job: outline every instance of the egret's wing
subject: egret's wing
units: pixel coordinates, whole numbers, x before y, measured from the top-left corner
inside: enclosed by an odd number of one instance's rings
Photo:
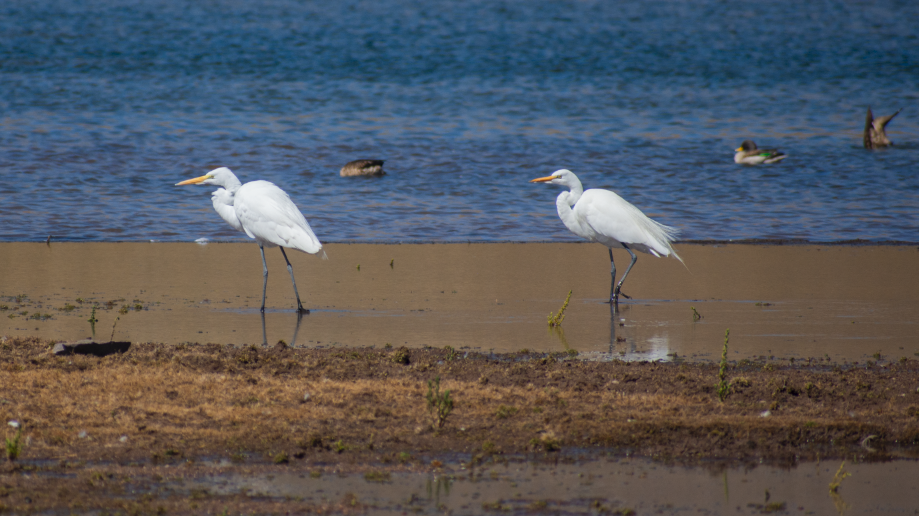
[[[314,255],[322,250],[322,245],[310,227],[305,218],[290,198],[287,193],[272,183],[265,181],[253,181],[242,186],[236,194],[235,205],[236,214],[247,234],[258,241],[300,250]]]
[[[676,237],[678,230],[659,223],[647,217],[636,207],[612,191],[593,189],[584,192],[575,207],[576,215],[596,234],[595,239],[605,245],[618,247],[617,243],[624,243],[635,249],[660,256],[668,256],[673,252],[670,242]]]

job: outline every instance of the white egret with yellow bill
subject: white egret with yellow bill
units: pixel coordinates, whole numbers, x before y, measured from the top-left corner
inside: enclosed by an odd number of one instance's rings
[[[285,247],[311,254],[321,254],[322,259],[328,259],[320,243],[305,218],[286,192],[271,182],[260,180],[242,184],[230,169],[223,167],[213,170],[202,176],[177,183],[176,186],[194,184],[219,186],[212,194],[212,203],[218,214],[235,229],[243,231],[259,245],[263,263],[263,293],[261,312],[265,310],[268,270],[263,247],[280,247],[290,274],[297,302],[298,313],[310,313],[301,304],[291,264],[286,255]]]
[[[610,294],[610,304],[617,304],[619,296],[630,297],[620,292],[622,284],[637,260],[634,249],[658,257],[672,256],[683,262],[672,247],[672,242],[678,234],[678,230],[652,220],[637,208],[612,191],[600,189],[590,189],[585,191],[577,176],[567,169],[561,169],[549,176],[530,180],[534,183],[548,183],[570,188],[558,195],[556,203],[558,215],[569,230],[590,241],[600,243],[609,248],[612,280]],[[624,248],[633,259],[617,285],[615,281],[616,269],[612,252],[612,248]]]

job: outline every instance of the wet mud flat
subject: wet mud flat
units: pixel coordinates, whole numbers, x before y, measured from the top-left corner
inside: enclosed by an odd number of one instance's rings
[[[919,360],[904,357],[845,366],[820,360],[743,360],[731,363],[725,376],[731,387],[723,403],[718,397],[719,366],[711,364],[579,360],[577,352],[492,354],[452,348],[300,348],[281,343],[271,346],[133,344],[127,352],[103,357],[51,354],[51,340],[9,337],[0,344],[0,416],[23,425],[21,456],[2,465],[0,504],[11,513],[78,510],[161,512],[240,511],[272,512],[284,510],[330,512],[367,508],[360,489],[339,493],[335,498],[303,497],[246,484],[221,490],[235,475],[263,479],[292,474],[291,481],[340,475],[367,484],[394,482],[413,471],[453,478],[483,473],[492,480],[514,477],[505,470],[525,457],[538,462],[576,462],[581,458],[644,459],[667,465],[773,465],[787,467],[809,461],[871,462],[919,458]],[[436,377],[455,403],[440,421],[428,406]],[[526,505],[500,499],[477,500],[469,509],[529,510]],[[624,504],[599,501],[609,511],[628,509]]]
[[[97,337],[132,342],[248,344],[282,340],[304,346],[379,347],[389,344],[413,348],[454,346],[505,353],[525,348],[547,353],[574,349],[597,359],[718,361],[725,329],[731,328],[731,359],[829,357],[836,362],[864,362],[876,353],[897,358],[919,354],[919,249],[913,245],[866,245],[677,243],[677,249],[686,263],[642,255],[623,288],[629,296],[612,313],[608,301],[610,284],[608,252],[601,245],[586,243],[365,244],[327,244],[328,261],[301,253],[289,253],[304,305],[313,313],[298,320],[289,276],[279,250],[267,254],[269,271],[267,313],[261,316],[262,264],[257,246],[251,243],[52,243],[0,243],[0,336],[74,340],[91,336],[88,320],[95,312]],[[546,332],[546,315],[558,311],[571,290],[563,333]],[[628,254],[616,250],[620,276],[628,262]]]

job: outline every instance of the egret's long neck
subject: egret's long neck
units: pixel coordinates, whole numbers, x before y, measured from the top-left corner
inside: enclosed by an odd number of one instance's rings
[[[576,219],[572,209],[583,192],[582,188],[578,185],[577,189],[572,188],[572,191],[564,191],[558,195],[556,202],[557,210],[559,216],[568,229],[576,234],[581,235],[580,226]]]
[[[235,193],[241,185],[237,179],[235,185],[231,184],[232,190],[223,188],[219,188],[212,193],[212,203],[215,210],[226,222],[236,229],[242,231],[243,228],[237,216],[234,205],[235,197]]]

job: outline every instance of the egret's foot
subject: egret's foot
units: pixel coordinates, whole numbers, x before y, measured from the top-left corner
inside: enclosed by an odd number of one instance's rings
[[[303,314],[310,314],[310,310],[306,309],[301,306],[299,306],[297,310],[297,313],[302,315]]]
[[[260,312],[263,314],[265,313],[265,309],[264,306],[260,308]]]
[[[620,292],[619,295],[620,296],[627,299],[632,299],[632,297]]]

